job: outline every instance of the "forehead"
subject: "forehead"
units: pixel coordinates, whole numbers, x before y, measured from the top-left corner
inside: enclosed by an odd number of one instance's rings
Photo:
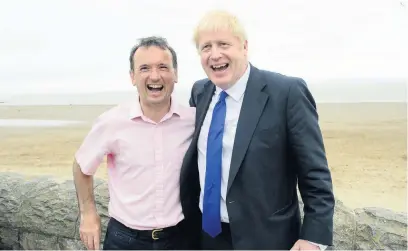
[[[148,64],[146,65],[163,64],[171,64],[172,62],[172,55],[169,49],[163,49],[157,46],[150,46],[148,47],[141,47],[137,49],[133,57],[135,66],[136,65],[141,65]]]
[[[201,44],[217,42],[223,41],[232,42],[239,42],[239,38],[232,33],[231,31],[225,30],[221,30],[213,31],[209,30],[207,31],[201,31],[199,35],[198,43]]]

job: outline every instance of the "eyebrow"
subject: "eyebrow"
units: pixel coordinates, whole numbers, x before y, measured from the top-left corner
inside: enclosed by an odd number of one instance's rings
[[[164,63],[160,63],[156,65],[160,66],[164,66],[169,67],[170,64]],[[146,67],[150,67],[152,65],[145,64],[141,64],[143,65],[138,66],[138,68]]]
[[[218,44],[223,43],[228,44],[232,44],[226,40],[216,40],[214,41],[209,41],[202,44],[201,47],[205,47],[203,46],[214,44],[212,43]]]

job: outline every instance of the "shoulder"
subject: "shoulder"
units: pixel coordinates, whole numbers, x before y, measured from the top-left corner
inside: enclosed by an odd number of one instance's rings
[[[280,73],[262,69],[258,69],[254,67],[254,73],[256,75],[255,79],[259,82],[264,84],[263,92],[274,98],[278,100],[284,101],[293,96],[311,95],[305,80],[300,77],[287,75]]]
[[[274,97],[292,107],[300,104],[307,105],[311,105],[316,108],[316,102],[311,91],[310,91],[306,82],[303,78],[291,76],[288,76],[283,74],[262,70],[261,73],[266,81],[266,91],[270,96]]]
[[[132,102],[123,102],[108,109],[102,113],[98,116],[95,118],[93,127],[94,126],[102,127],[106,128],[112,126],[125,119],[129,118],[129,116],[131,105]]]
[[[183,118],[183,120],[187,120],[192,122],[194,123],[195,121],[196,109],[195,107],[191,107],[180,103],[178,103],[178,109],[181,114],[181,115]]]
[[[267,86],[272,88],[275,90],[284,90],[288,91],[292,88],[303,88],[303,87],[307,88],[307,84],[306,84],[305,80],[299,77],[286,75],[279,73],[271,71],[265,70],[258,70],[259,73],[261,77],[265,82]]]
[[[192,87],[192,93],[197,93],[201,92],[201,91],[209,81],[209,79],[207,78],[203,78],[205,79],[202,79],[195,81]]]
[[[200,79],[194,82],[193,86],[197,88],[201,87],[199,86],[203,86],[210,80],[207,78],[202,78],[204,79]]]

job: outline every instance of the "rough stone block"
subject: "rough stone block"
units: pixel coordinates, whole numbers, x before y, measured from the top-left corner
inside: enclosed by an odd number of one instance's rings
[[[340,250],[353,250],[355,245],[355,240],[354,240],[356,228],[356,217],[353,211],[347,209],[341,201],[336,201],[334,216],[333,242],[333,249]]]
[[[17,229],[8,228],[4,228],[0,227],[0,249],[5,250],[17,250],[20,248],[19,243],[19,233]]]
[[[60,238],[58,242],[59,242],[59,249],[62,250],[86,250],[86,248],[83,244],[81,240],[65,238]]]
[[[99,214],[101,218],[101,225],[102,229],[101,234],[101,241],[103,241],[105,237],[107,226],[109,219],[108,207],[109,201],[109,195],[108,188],[106,183],[102,183],[96,187],[95,190],[95,197],[97,209]]]
[[[73,181],[68,181],[62,184],[46,177],[29,180],[18,174],[6,173],[0,173],[0,249],[23,249],[54,250],[58,249],[69,250],[86,250],[79,237],[79,214],[75,189]],[[341,201],[336,200],[334,219],[334,246],[327,248],[333,250],[354,250],[359,249],[370,250],[374,249],[381,250],[407,250],[407,218],[406,214],[394,212],[386,209],[376,208],[367,208],[352,210],[344,206]],[[98,212],[101,217],[101,243],[104,239],[109,218],[108,212],[109,196],[107,182],[100,180],[95,180],[95,199]],[[300,200],[301,215],[303,219],[303,204]]]
[[[73,183],[71,181],[60,184],[50,179],[35,179],[24,183],[24,198],[17,216],[19,223],[18,225],[26,231],[34,233],[42,233],[48,235],[56,235],[71,238],[75,235],[75,225],[77,220],[78,210],[76,203],[76,195]]]
[[[24,180],[23,176],[15,174],[9,173],[1,173],[0,178],[0,226],[5,226],[13,228],[19,228],[17,216],[20,210],[23,199],[23,194]]]
[[[356,244],[355,249],[360,250],[407,250],[407,217],[405,214],[393,212],[387,209],[379,208],[365,208],[356,210],[357,219],[356,238]]]
[[[23,232],[20,236],[20,246],[21,246],[23,250],[54,250],[58,249],[58,237],[56,236],[52,236],[35,233],[33,233]]]

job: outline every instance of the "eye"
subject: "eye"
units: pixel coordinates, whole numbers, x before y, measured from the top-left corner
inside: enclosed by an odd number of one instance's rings
[[[148,67],[144,66],[142,66],[141,68],[140,66],[140,71],[142,71],[143,72],[148,70]]]
[[[208,45],[204,45],[201,49],[202,51],[206,50],[210,48],[210,45],[206,44]]]

